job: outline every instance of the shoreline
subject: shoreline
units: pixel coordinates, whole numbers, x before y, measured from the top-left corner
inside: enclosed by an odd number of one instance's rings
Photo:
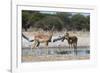
[[[76,60],[89,60],[90,58],[90,56],[63,56],[65,55],[57,56],[52,56],[48,55],[50,56],[23,56],[22,58],[22,62],[49,62],[53,61],[51,62],[56,61],[68,61],[71,60],[69,61],[73,60],[75,61]]]
[[[61,47],[57,46],[58,47],[54,46],[52,47],[48,47],[47,49],[52,48],[65,49],[72,49],[74,48],[70,48],[67,46],[59,46]],[[79,48],[83,49],[86,48],[86,49],[91,47],[89,46],[77,46],[77,50]],[[32,49],[30,47],[24,47],[21,49]],[[45,49],[47,48],[45,47],[38,47],[39,50],[40,49]],[[33,49],[37,49],[38,48],[33,48]]]

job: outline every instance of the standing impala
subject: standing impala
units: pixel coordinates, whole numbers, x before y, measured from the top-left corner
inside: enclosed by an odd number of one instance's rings
[[[47,33],[38,33],[38,34],[34,36],[34,40],[39,42],[37,42],[38,44],[37,48],[40,44],[41,43],[45,43],[46,47],[48,47],[49,41],[50,43],[53,35],[53,31],[54,27],[53,26],[52,30]]]
[[[53,33],[54,32],[48,32],[50,33],[46,34],[41,33],[34,36],[34,40],[38,41],[38,44],[42,43],[46,43],[45,44],[47,47],[50,41],[51,42],[52,37]],[[39,46],[40,45],[38,45],[38,46]]]
[[[77,49],[77,44],[78,38],[75,36],[69,36],[69,33],[65,33],[67,34],[63,36],[65,37],[61,40],[64,41],[66,38],[67,42],[68,40],[69,48],[74,47],[72,48]]]
[[[69,36],[69,33],[67,33],[63,36],[53,40],[53,42],[55,42],[61,40],[63,42],[65,40],[67,40],[69,45],[69,48],[74,48],[74,50],[76,53],[77,55],[77,44],[78,38],[75,36]]]

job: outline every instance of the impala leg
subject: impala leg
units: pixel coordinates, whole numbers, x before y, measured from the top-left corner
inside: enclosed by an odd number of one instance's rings
[[[71,43],[71,49],[73,47]]]
[[[31,41],[31,47],[30,45],[31,51],[31,56],[33,56],[33,49],[34,49],[36,44],[36,40],[35,39],[32,43]]]
[[[75,47],[76,51],[76,56],[77,54],[77,42],[76,45],[76,49]]]
[[[32,43],[30,47],[31,51],[30,54],[31,52],[31,56],[33,52],[32,53],[33,48],[33,44]]]
[[[77,44],[75,42],[73,45],[74,49],[74,52],[77,56]]]
[[[69,47],[70,49],[70,45],[69,43]]]
[[[71,46],[69,43],[69,48],[70,50],[70,46]]]
[[[46,44],[46,54],[48,54],[48,42],[44,43]]]
[[[35,42],[31,45],[33,45],[32,48],[32,49],[37,47],[38,41],[36,40],[33,41]]]

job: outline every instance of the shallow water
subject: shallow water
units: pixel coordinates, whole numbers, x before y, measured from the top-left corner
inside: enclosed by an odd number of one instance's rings
[[[23,48],[22,51],[22,56],[27,56],[31,55],[35,56],[39,56],[52,55],[71,55],[75,56],[73,55],[80,56],[89,56],[90,55],[90,51],[89,48],[78,48],[77,50],[65,48],[50,48],[46,49],[42,48],[33,49],[27,48]]]

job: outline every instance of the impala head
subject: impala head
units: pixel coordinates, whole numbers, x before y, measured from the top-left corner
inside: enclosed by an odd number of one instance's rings
[[[70,33],[66,32],[65,36],[69,36],[69,34]]]
[[[67,40],[69,38],[69,34],[70,33],[66,32],[65,37]]]

